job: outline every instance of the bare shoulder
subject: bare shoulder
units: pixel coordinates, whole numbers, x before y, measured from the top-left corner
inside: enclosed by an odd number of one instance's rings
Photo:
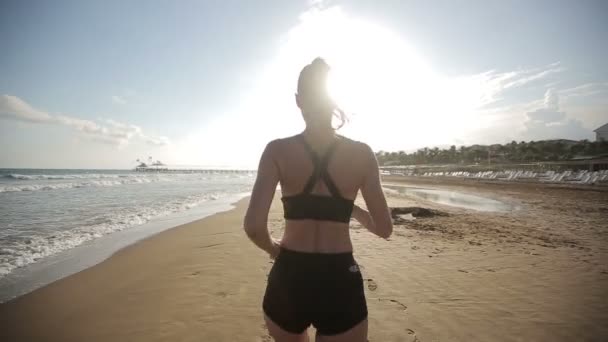
[[[283,139],[279,138],[280,139],[274,139],[267,143],[266,148],[266,149],[271,150],[275,150],[280,147],[283,143]]]
[[[340,138],[342,143],[347,150],[355,156],[365,159],[369,157],[374,154],[370,146],[363,142],[348,138],[344,136],[339,135],[338,137]]]
[[[283,138],[278,138],[274,139],[267,143],[266,148],[267,149],[275,152],[285,147],[293,137],[285,137]]]
[[[266,148],[266,153],[268,153],[273,156],[277,156],[283,154],[289,147],[293,142],[294,141],[296,136],[289,136],[291,137],[286,137],[274,139],[267,143]]]

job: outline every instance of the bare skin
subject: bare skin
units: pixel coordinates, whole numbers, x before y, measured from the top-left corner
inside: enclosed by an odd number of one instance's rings
[[[271,141],[267,146],[260,161],[258,173],[245,220],[245,230],[256,245],[267,252],[272,259],[278,255],[280,246],[297,251],[320,253],[330,253],[351,252],[353,248],[350,238],[348,224],[326,221],[304,220],[287,220],[283,237],[280,242],[271,239],[267,227],[267,217],[277,184],[281,184],[282,195],[287,196],[300,193],[313,171],[313,165],[305,148],[295,137]],[[374,153],[366,144],[335,136],[333,132],[307,129],[303,134],[313,149],[322,155],[329,144],[335,139],[341,139],[332,156],[327,169],[343,197],[354,200],[360,190],[364,198],[368,211],[355,206],[352,217],[373,233],[383,238],[388,238],[392,231],[392,222],[384,195],[380,183],[378,167]],[[327,336],[317,335],[316,342],[367,341],[367,319],[340,335]],[[284,331],[266,316],[267,327],[274,339],[279,342],[291,342],[310,341],[306,331],[299,335]],[[327,188],[320,180],[315,186],[313,193],[330,195]]]

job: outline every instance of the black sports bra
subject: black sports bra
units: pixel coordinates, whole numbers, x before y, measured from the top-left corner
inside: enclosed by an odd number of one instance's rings
[[[331,144],[324,155],[321,158],[304,139],[303,134],[296,137],[303,143],[310,155],[314,166],[314,170],[303,190],[300,194],[289,196],[284,196],[282,200],[284,208],[284,218],[291,220],[299,220],[308,219],[340,222],[349,223],[354,205],[354,201],[342,197],[338,189],[329,175],[327,168],[330,156],[335,149],[338,142],[336,141]],[[324,181],[332,196],[312,194],[312,190],[319,179]]]

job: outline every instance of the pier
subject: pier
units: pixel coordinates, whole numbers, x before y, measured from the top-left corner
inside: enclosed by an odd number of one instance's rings
[[[199,168],[195,169],[179,168],[157,167],[136,167],[135,171],[139,172],[154,173],[189,173],[212,174],[248,174],[255,173],[255,170],[239,169],[232,169],[210,168]]]

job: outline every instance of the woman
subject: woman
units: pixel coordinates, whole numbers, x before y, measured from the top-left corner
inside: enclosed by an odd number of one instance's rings
[[[308,342],[307,328],[312,324],[317,330],[316,341],[331,342],[367,342],[367,310],[361,274],[352,254],[352,245],[349,234],[349,223],[351,216],[373,233],[387,239],[392,232],[392,222],[380,182],[377,162],[373,151],[365,144],[336,135],[332,125],[332,118],[336,113],[344,124],[344,114],[329,97],[326,88],[329,67],[324,60],[317,58],[302,70],[299,77],[296,99],[306,125],[304,132],[298,135],[270,142],[262,155],[256,180],[245,219],[244,227],[250,239],[273,258],[275,262],[269,275],[263,306],[267,326],[272,337],[279,342]],[[280,181],[286,224],[284,234],[280,242],[270,238],[267,226],[268,213],[277,185]],[[369,212],[353,204],[359,190],[361,191]]]

